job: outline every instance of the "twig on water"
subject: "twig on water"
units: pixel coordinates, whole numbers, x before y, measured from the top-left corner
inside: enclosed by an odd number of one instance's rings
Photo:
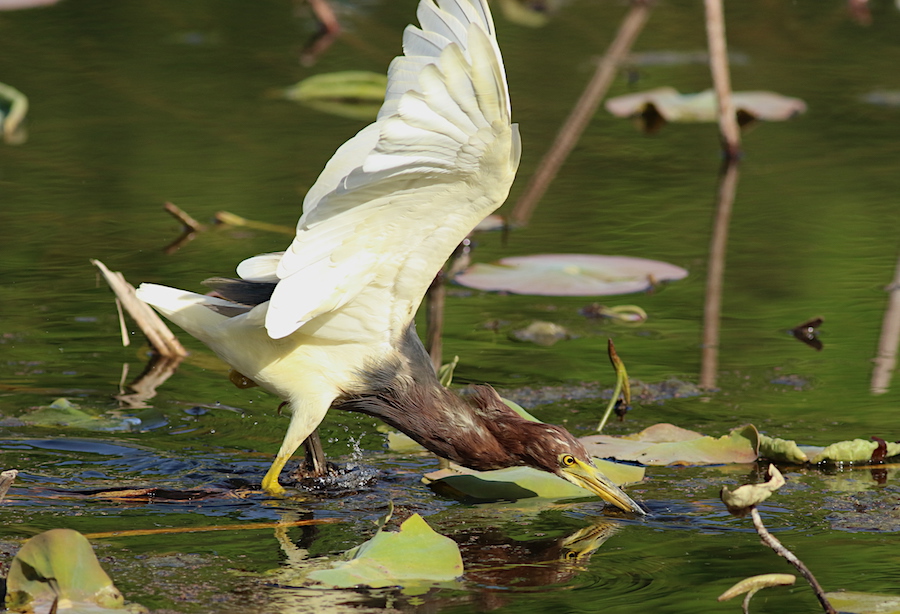
[[[637,37],[643,28],[649,16],[651,4],[650,0],[632,0],[630,9],[621,24],[616,37],[599,63],[592,78],[558,134],[554,143],[544,157],[513,209],[510,218],[514,225],[523,226],[527,224],[541,198],[580,137],[610,86],[619,66],[627,56]]]
[[[145,335],[153,348],[158,354],[168,357],[187,357],[187,352],[174,335],[152,309],[144,302],[137,298],[134,287],[126,281],[122,273],[110,271],[100,260],[91,259],[90,262],[100,270],[104,278],[125,310],[129,314]]]

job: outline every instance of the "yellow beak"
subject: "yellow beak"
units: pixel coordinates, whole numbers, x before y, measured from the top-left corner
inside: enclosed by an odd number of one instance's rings
[[[609,480],[606,476],[595,467],[576,458],[573,464],[559,468],[561,476],[573,483],[594,493],[606,501],[625,511],[640,515],[646,515],[645,511],[620,488]]]

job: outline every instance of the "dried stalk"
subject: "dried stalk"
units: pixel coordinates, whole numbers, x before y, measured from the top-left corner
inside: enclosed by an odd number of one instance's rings
[[[99,268],[105,279],[126,311],[131,316],[142,331],[155,351],[162,356],[171,357],[185,357],[188,353],[161,319],[147,304],[136,297],[135,288],[127,282],[121,273],[111,271],[99,260],[92,259],[91,263]]]
[[[643,28],[649,16],[651,4],[650,0],[632,0],[630,10],[623,20],[615,38],[599,63],[592,78],[558,134],[554,143],[545,155],[522,195],[515,205],[510,217],[513,224],[521,226],[527,224],[535,208],[583,132],[607,91],[619,66],[627,56],[637,37]]]
[[[724,153],[726,160],[735,160],[740,157],[741,149],[740,129],[738,125],[736,111],[732,98],[722,2],[722,0],[705,0],[706,16],[706,23],[712,79],[718,101],[719,113],[719,124]]]
[[[888,286],[889,296],[889,303],[884,315],[877,354],[875,359],[871,383],[871,394],[882,394],[888,391],[897,360],[898,343],[900,345],[900,259],[898,259],[892,283]]]

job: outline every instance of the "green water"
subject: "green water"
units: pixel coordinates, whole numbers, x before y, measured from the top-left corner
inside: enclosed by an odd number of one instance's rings
[[[114,580],[130,600],[183,612],[333,610],[341,600],[363,599],[363,607],[436,611],[579,612],[737,612],[739,604],[714,600],[731,583],[754,573],[791,571],[785,563],[761,546],[748,520],[729,517],[718,499],[719,488],[756,478],[755,467],[648,468],[646,481],[628,490],[654,513],[648,520],[611,519],[619,529],[592,555],[572,561],[560,557],[560,540],[605,518],[597,502],[534,506],[467,506],[437,497],[418,480],[436,461],[388,453],[373,421],[349,415],[329,415],[323,430],[329,456],[361,465],[353,489],[336,488],[281,502],[256,495],[177,501],[123,502],[73,494],[107,487],[241,490],[258,484],[287,426],[274,398],[228,384],[226,369],[196,342],[180,335],[192,354],[141,414],[149,430],[112,433],[22,426],[14,418],[63,396],[88,409],[112,411],[121,380],[130,381],[141,372],[147,353],[139,334],[123,349],[112,296],[87,259],[96,257],[134,282],[151,281],[194,290],[205,277],[230,274],[240,259],[285,248],[287,237],[244,229],[219,228],[203,233],[170,256],[162,251],[179,233],[161,204],[171,200],[204,223],[221,209],[258,220],[293,226],[303,195],[335,148],[363,126],[266,95],[312,74],[354,69],[382,72],[399,48],[400,29],[414,17],[414,0],[336,2],[345,33],[309,68],[299,63],[300,52],[316,28],[303,6],[277,1],[256,3],[66,0],[51,8],[0,13],[0,78],[30,98],[27,143],[0,148],[0,465],[22,471],[0,510],[0,537],[14,541],[60,525],[88,533],[129,529],[243,524],[309,518],[341,522],[287,530],[287,540],[317,556],[345,551],[367,537],[392,500],[400,518],[417,511],[461,544],[469,575],[461,585],[414,597],[384,590],[365,595],[302,590],[285,578],[287,554],[271,529],[94,539]],[[900,89],[900,13],[889,3],[873,4],[870,27],[849,20],[843,3],[745,2],[727,6],[729,44],[749,59],[731,70],[736,90],[768,89],[806,100],[810,111],[791,122],[759,125],[744,135],[744,156],[730,230],[723,297],[719,391],[636,407],[611,433],[627,433],[663,420],[717,435],[749,421],[767,433],[817,445],[855,437],[897,439],[898,384],[879,397],[869,394],[872,365],[898,251],[900,109],[861,102],[870,91]],[[593,299],[502,296],[452,290],[448,303],[443,351],[461,357],[457,383],[489,382],[505,389],[614,381],[604,351],[610,336],[635,380],[697,382],[708,248],[720,157],[714,124],[670,125],[650,138],[600,109],[526,228],[477,238],[476,260],[555,251],[630,255],[664,260],[689,269],[690,276],[651,295],[609,297],[606,304],[639,304],[650,316],[638,328],[586,319],[577,312]],[[787,484],[762,511],[768,525],[810,565],[825,588],[897,593],[896,476],[879,485],[866,470],[826,473],[792,469]],[[591,73],[625,11],[619,3],[572,0],[542,29],[526,29],[495,15],[525,152],[510,202],[515,202]],[[696,51],[706,43],[700,3],[672,1],[656,6],[635,51]],[[621,74],[610,95],[670,84],[687,93],[709,87],[705,65],[634,66],[632,84]],[[536,415],[587,435],[605,400],[538,405]],[[754,598],[754,612],[819,611],[802,579],[795,588],[771,590]],[[548,348],[516,342],[509,335],[537,318],[567,326],[577,337]],[[823,318],[820,353],[791,338],[785,331],[817,315]]]

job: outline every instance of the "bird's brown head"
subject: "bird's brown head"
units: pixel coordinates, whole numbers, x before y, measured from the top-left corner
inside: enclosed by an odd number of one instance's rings
[[[482,412],[489,414],[484,422],[507,453],[518,461],[508,463],[524,465],[555,474],[594,493],[622,510],[642,515],[646,512],[598,469],[582,444],[565,428],[524,418],[507,406],[491,387],[477,387],[473,400],[475,406]]]

